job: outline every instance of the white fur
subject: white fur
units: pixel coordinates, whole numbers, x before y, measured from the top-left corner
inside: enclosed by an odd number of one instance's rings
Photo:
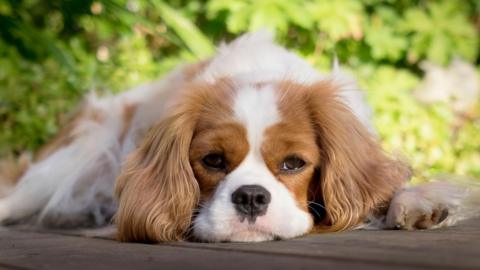
[[[264,131],[269,127],[280,121],[280,117],[277,106],[277,99],[274,89],[267,84],[262,90],[247,86],[240,87],[234,103],[234,110],[236,118],[244,125],[247,131],[249,150],[247,156],[235,170],[228,174],[218,187],[212,199],[203,207],[194,222],[193,233],[197,238],[208,241],[260,241],[271,240],[275,238],[290,238],[307,233],[311,228],[313,222],[310,214],[298,208],[294,196],[268,169],[260,151],[264,138]],[[231,200],[232,193],[244,185],[260,185],[271,193],[271,201],[268,206],[266,214],[258,217],[253,225],[245,219],[241,220],[237,213]]]
[[[292,80],[299,83],[309,84],[325,77],[321,75],[307,64],[304,60],[282,47],[275,44],[271,33],[262,31],[251,34],[246,34],[238,38],[231,43],[220,47],[211,62],[205,70],[199,77],[208,82],[213,82],[220,78],[244,76],[252,81],[267,81]]]
[[[8,210],[8,215],[0,219],[21,219],[37,214],[40,209],[39,222],[48,215],[62,216],[58,219],[78,218],[87,211],[94,214],[95,223],[101,219],[102,210],[112,213],[115,208],[112,198],[111,191],[115,175],[120,165],[118,139],[116,135],[120,133],[121,125],[121,117],[114,117],[117,113],[121,115],[116,100],[110,97],[99,99],[94,95],[90,95],[87,101],[87,107],[96,110],[105,118],[99,123],[91,119],[80,122],[73,131],[77,136],[76,140],[67,146],[60,149],[45,159],[33,165],[21,179],[10,195],[0,200],[0,205]],[[99,202],[95,200],[100,197],[106,197],[105,201]]]
[[[264,130],[270,126],[278,122],[280,118],[277,106],[277,100],[275,92],[271,85],[266,85],[261,89],[257,89],[252,86],[244,86],[239,89],[234,104],[234,112],[237,119],[243,124],[247,131],[248,139],[251,149],[259,150],[262,142]]]
[[[75,140],[70,144],[59,149],[45,159],[32,165],[11,192],[5,197],[0,199],[0,222],[28,219],[30,223],[59,226],[102,225],[109,222],[109,218],[116,211],[116,204],[113,197],[113,185],[124,157],[134,150],[146,131],[155,123],[160,120],[168,103],[185,82],[184,74],[178,69],[170,74],[163,80],[137,87],[119,95],[115,96],[98,97],[92,93],[86,97],[86,110],[94,111],[101,116],[101,120],[85,119],[78,123],[73,132],[77,135]],[[134,105],[138,107],[124,141],[120,144],[119,140],[123,129],[123,111],[127,105]]]
[[[372,112],[371,108],[367,105],[365,100],[364,93],[360,89],[358,85],[356,80],[351,76],[346,73],[340,68],[338,63],[334,64],[332,72],[330,76],[334,83],[340,87],[339,95],[344,103],[349,106],[351,110],[361,123],[369,130],[371,134],[376,135],[375,129],[373,126],[371,116],[372,118]]]

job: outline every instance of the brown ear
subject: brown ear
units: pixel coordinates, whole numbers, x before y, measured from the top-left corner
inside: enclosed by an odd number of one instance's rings
[[[318,143],[321,154],[321,161],[319,179],[316,192],[318,201],[324,204],[327,216],[323,219],[319,230],[337,231],[348,229],[361,223],[370,214],[387,206],[393,195],[410,176],[410,168],[401,162],[390,158],[382,151],[377,141],[341,100],[337,95],[337,90],[331,82],[321,82],[309,88],[309,97],[308,102],[317,133]]]
[[[189,162],[189,149],[193,134],[195,123],[190,113],[177,112],[166,118],[150,131],[143,143],[134,153],[129,156],[117,181],[115,190],[119,203],[118,209],[115,219],[118,226],[118,239],[123,241],[159,242],[181,240],[189,227],[194,209],[198,201],[200,192],[198,185]]]

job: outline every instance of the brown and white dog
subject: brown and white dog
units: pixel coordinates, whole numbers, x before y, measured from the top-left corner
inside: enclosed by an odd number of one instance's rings
[[[336,68],[331,74],[320,74],[299,57],[274,43],[268,33],[259,32],[242,36],[228,45],[221,46],[214,58],[177,69],[160,81],[133,89],[119,95],[100,98],[92,94],[56,138],[36,155],[36,159],[21,176],[17,185],[0,200],[0,221],[5,224],[23,222],[43,226],[66,227],[99,226],[107,224],[113,216],[118,229],[118,238],[123,241],[163,242],[190,238],[202,241],[260,241],[291,238],[313,232],[338,231],[362,227],[420,229],[449,225],[466,216],[462,211],[468,190],[444,183],[435,183],[412,188],[404,187],[411,175],[408,165],[382,152],[370,121],[370,111],[355,83]]]

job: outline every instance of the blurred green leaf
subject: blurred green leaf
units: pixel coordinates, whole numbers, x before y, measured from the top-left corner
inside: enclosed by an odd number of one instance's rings
[[[167,25],[167,26],[172,28],[190,50],[195,55],[199,58],[202,58],[210,56],[213,53],[214,47],[207,37],[205,37],[202,33],[194,24],[184,17],[180,13],[176,11],[166,4],[162,2],[156,1],[152,1],[155,7],[159,9],[160,15]]]
[[[337,41],[346,38],[360,39],[363,35],[363,31],[361,23],[364,18],[364,14],[363,7],[359,1],[353,0],[338,0],[336,1],[313,1],[307,4],[309,13],[314,19],[319,30],[325,32],[333,41]]]
[[[415,7],[410,8],[406,11],[404,20],[399,26],[400,30],[408,34],[412,35],[410,53],[413,61],[417,61],[422,57],[426,56],[427,59],[440,64],[447,64],[450,59],[454,56],[459,55],[468,60],[474,60],[478,55],[479,40],[477,31],[475,29],[474,25],[468,22],[467,14],[458,8],[461,2],[453,0],[451,1],[445,1],[433,2],[425,8]]]

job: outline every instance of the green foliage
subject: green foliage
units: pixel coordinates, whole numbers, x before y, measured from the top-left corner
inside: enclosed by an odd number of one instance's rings
[[[405,37],[405,34],[400,32],[397,26],[399,23],[401,18],[393,8],[385,7],[380,7],[375,14],[371,16],[366,24],[365,33],[366,31],[365,42],[371,49],[371,55],[374,60],[378,61],[387,60],[385,61],[395,62],[401,60],[407,49],[408,45],[408,41]]]
[[[390,151],[404,156],[413,163],[418,180],[423,181],[436,174],[443,173],[450,173],[464,175],[480,176],[480,142],[477,138],[480,133],[480,125],[478,118],[480,111],[480,104],[477,103],[475,115],[477,119],[464,124],[461,128],[457,129],[453,126],[457,123],[458,118],[446,104],[436,104],[426,107],[415,100],[409,91],[418,83],[419,79],[414,73],[404,69],[396,69],[390,66],[381,65],[373,69],[363,68],[365,73],[360,82],[367,91],[368,102],[373,105],[375,114],[374,121],[385,148]]]
[[[161,2],[155,2],[154,7],[157,8],[165,23],[175,31],[184,43],[187,48],[196,56],[202,58],[207,57],[212,54],[213,50],[213,46],[211,42],[200,32],[198,28],[194,25],[186,18],[181,15],[168,5]]]
[[[416,7],[407,9],[405,13],[405,17],[399,28],[412,35],[411,40],[410,59],[415,60],[425,57],[429,60],[442,64],[447,63],[451,56],[457,54],[469,60],[473,60],[477,57],[479,42],[476,36],[476,30],[473,24],[469,24],[467,16],[460,10],[464,1],[443,1],[430,4],[426,10]]]
[[[180,63],[198,60],[212,54],[214,45],[222,40],[229,40],[244,32],[265,28],[274,30],[280,43],[292,48],[321,70],[328,71],[334,55],[358,77],[375,112],[375,123],[386,150],[402,153],[414,163],[420,181],[442,172],[480,177],[480,103],[473,108],[469,119],[459,122],[459,117],[445,104],[421,105],[411,94],[423,76],[418,65],[424,60],[446,66],[454,57],[459,57],[479,66],[479,42],[480,2],[475,0],[335,0],[193,0],[151,1],[129,0],[0,0],[0,155],[17,154],[24,149],[33,151],[55,134],[75,105],[87,91],[120,92],[132,86],[158,78]]]

